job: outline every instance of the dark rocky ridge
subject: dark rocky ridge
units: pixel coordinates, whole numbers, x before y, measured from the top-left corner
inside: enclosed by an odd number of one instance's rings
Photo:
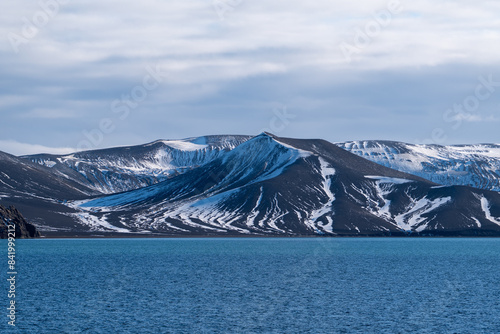
[[[37,230],[35,226],[26,221],[22,215],[15,207],[11,206],[6,208],[0,204],[0,220],[3,222],[0,225],[0,238],[4,239],[8,238],[8,224],[15,224],[15,239],[26,238],[33,238],[40,237],[40,234]]]

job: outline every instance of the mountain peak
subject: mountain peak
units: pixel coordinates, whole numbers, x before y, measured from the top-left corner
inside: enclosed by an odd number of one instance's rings
[[[274,139],[278,137],[273,134],[269,132],[265,131],[263,132],[256,136],[257,137],[264,136],[269,137]]]

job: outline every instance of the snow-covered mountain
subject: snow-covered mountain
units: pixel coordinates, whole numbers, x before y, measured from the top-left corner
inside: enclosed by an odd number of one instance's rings
[[[137,189],[157,183],[213,160],[252,137],[246,136],[222,136],[207,136],[177,140],[159,140],[148,144],[142,145],[81,152],[68,155],[57,155],[41,154],[22,157],[33,162],[50,168],[55,175],[63,176],[93,190],[107,194]]]
[[[328,235],[395,235],[407,233],[442,235],[500,235],[500,193],[459,186],[441,186],[419,177],[394,170],[361,158],[323,140],[303,140],[280,138],[267,134],[262,134],[243,143],[225,155],[199,167],[149,187],[90,200],[72,202],[73,207],[85,210],[80,215],[82,222],[92,222],[88,228],[107,230],[114,228],[123,231],[152,231],[170,234],[204,235],[219,234]]]
[[[500,145],[496,144],[461,145],[446,146],[434,145],[416,145],[390,141],[375,141],[353,141],[342,143],[337,143],[337,145],[355,154],[372,161],[397,170],[420,176],[439,184],[448,185],[465,185],[487,190],[500,191]]]
[[[466,157],[471,160],[463,166],[482,172],[489,171],[488,183],[475,182],[474,186],[495,189],[494,167],[497,147],[493,145],[470,148],[456,149],[454,164],[450,162],[452,154],[443,155],[450,148],[428,147],[411,150],[407,144],[392,143],[391,149],[373,145],[373,150],[356,151],[361,157],[323,140],[303,140],[278,137],[265,133],[258,136],[211,136],[179,140],[163,140],[144,145],[83,152],[65,156],[37,155],[20,158],[0,153],[0,204],[15,206],[46,235],[76,235],[130,233],[153,233],[163,235],[400,235],[409,234],[454,235],[500,235],[500,193],[466,186],[439,185],[453,182],[448,177],[430,182],[427,178],[448,166],[456,166]],[[393,160],[396,168],[409,171],[422,177],[396,170],[368,160],[375,158]],[[348,150],[356,150],[354,142],[341,144]],[[438,165],[434,171],[430,170],[434,162]],[[419,174],[419,165],[427,172]]]

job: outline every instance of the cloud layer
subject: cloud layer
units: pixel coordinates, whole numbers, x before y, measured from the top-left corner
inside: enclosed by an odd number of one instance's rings
[[[276,116],[276,109],[284,105],[295,118],[276,128],[279,135],[299,137],[321,137],[334,141],[368,138],[447,143],[498,141],[495,130],[500,116],[500,85],[467,117],[458,113],[454,118],[462,121],[458,128],[445,115],[446,111],[473,94],[480,77],[492,76],[494,81],[500,83],[499,59],[500,53],[500,3],[493,1],[468,2],[464,1],[359,1],[355,2],[335,1],[296,2],[275,0],[263,2],[230,0],[200,1],[170,1],[150,0],[134,3],[89,1],[43,0],[38,2],[17,1],[1,5],[0,33],[4,38],[0,44],[0,141],[0,150],[8,151],[11,147],[1,144],[10,140],[54,147],[99,147],[139,143],[161,138],[177,138],[216,133],[254,134],[269,128]],[[436,129],[445,135],[435,137]],[[18,148],[15,154],[28,153]]]

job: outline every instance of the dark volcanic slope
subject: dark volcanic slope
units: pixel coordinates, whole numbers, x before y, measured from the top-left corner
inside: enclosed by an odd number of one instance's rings
[[[20,210],[29,221],[39,225],[45,225],[58,226],[66,230],[68,230],[75,225],[74,220],[65,213],[73,213],[76,211],[62,204],[65,200],[74,200],[87,198],[90,196],[101,194],[95,191],[64,177],[53,174],[48,167],[42,166],[6,153],[0,152],[0,204],[7,206],[13,205]]]
[[[62,176],[56,175],[51,172],[49,168],[28,161],[0,151],[0,194],[16,193],[21,194],[27,194],[46,198],[59,199],[75,199],[87,197],[90,195],[95,195],[99,193]]]
[[[86,221],[92,220],[94,229],[108,229],[114,225],[127,230],[152,230],[172,234],[278,234],[301,235],[325,234],[330,235],[382,235],[408,233],[443,235],[500,235],[500,198],[498,193],[458,186],[442,187],[418,177],[393,170],[359,157],[323,140],[303,140],[279,138],[265,133],[243,143],[221,157],[183,174],[149,187],[88,201],[82,204]]]

